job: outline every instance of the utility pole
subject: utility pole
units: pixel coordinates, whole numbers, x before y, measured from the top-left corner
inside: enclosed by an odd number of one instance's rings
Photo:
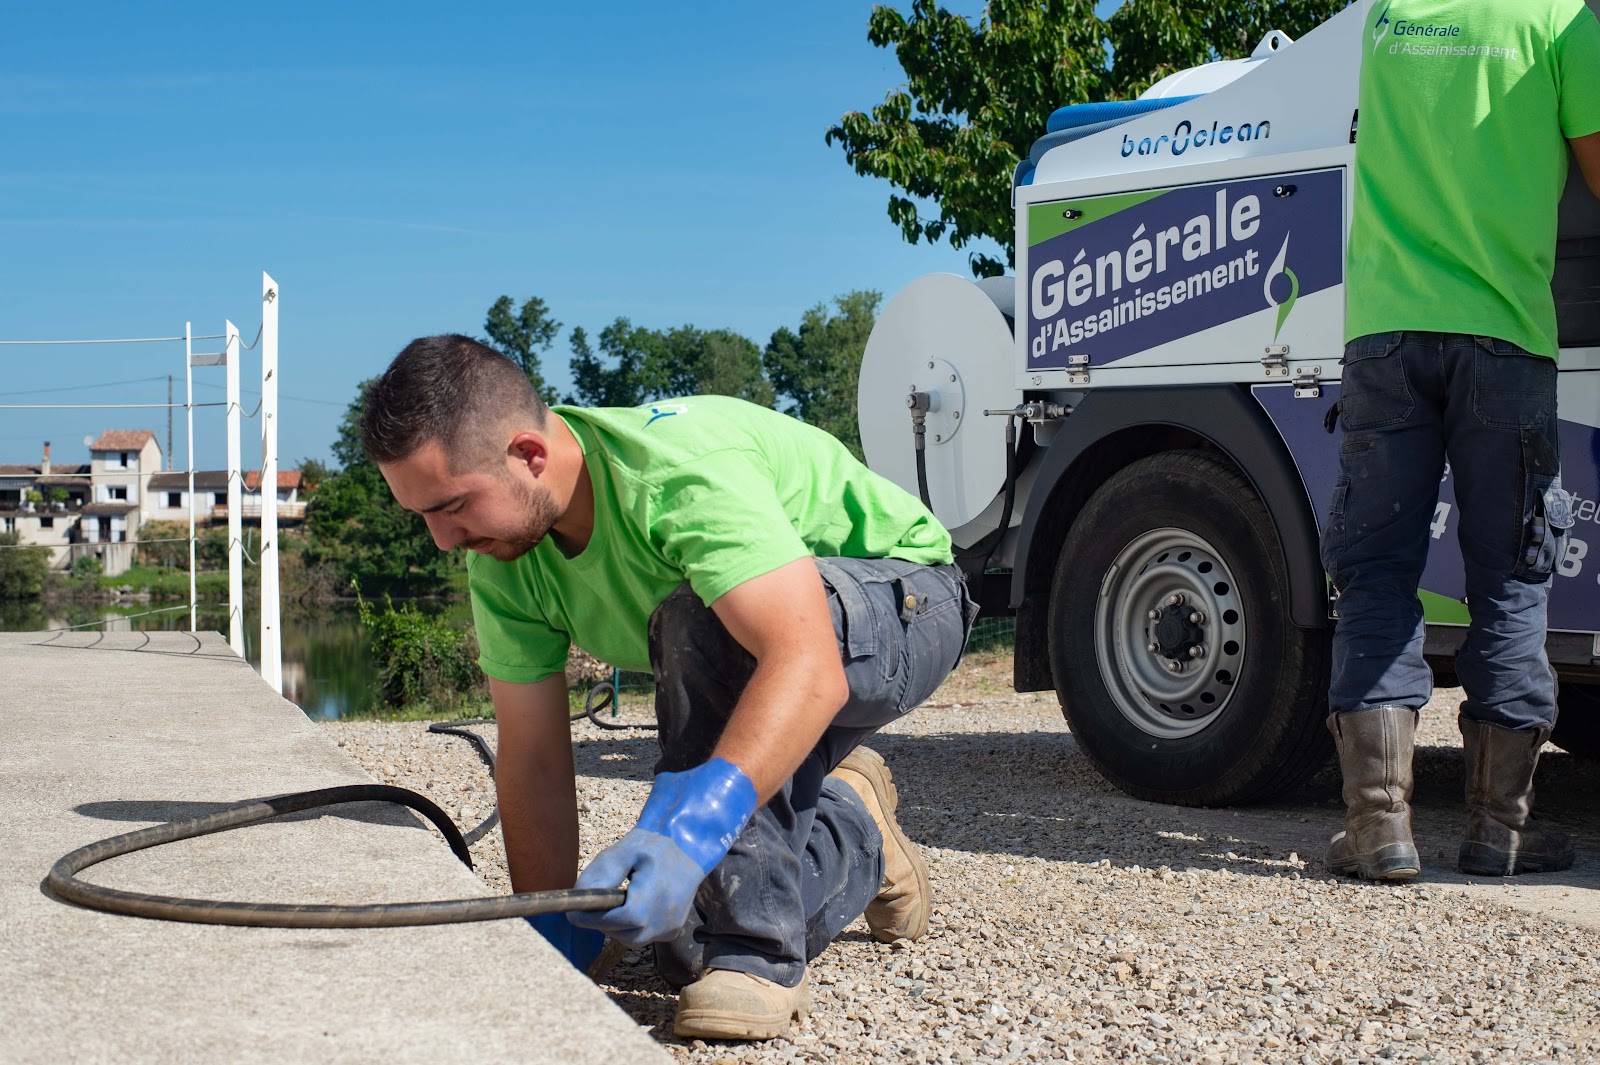
[[[167,424],[166,471],[172,471],[173,432],[172,399],[173,383],[173,375],[169,374],[167,378]]]

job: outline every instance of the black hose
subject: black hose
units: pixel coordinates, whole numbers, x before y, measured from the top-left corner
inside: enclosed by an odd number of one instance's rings
[[[654,723],[609,723],[601,719],[599,715],[602,711],[617,704],[617,689],[611,681],[602,681],[591,688],[586,697],[584,711],[571,717],[574,722],[586,718],[599,728],[606,730],[658,730],[658,725]]]
[[[482,736],[461,726],[471,723],[491,723],[491,718],[473,718],[447,722],[432,723],[427,727],[430,733],[458,736],[471,741],[493,778],[496,763],[494,753]],[[497,804],[488,816],[464,835],[464,842],[469,846],[474,845],[500,822]]]
[[[625,903],[626,893],[622,889],[545,891],[495,897],[369,905],[305,905],[219,901],[137,893],[82,882],[76,874],[111,858],[173,842],[242,827],[290,813],[359,801],[385,801],[407,806],[419,812],[439,829],[458,858],[471,869],[467,844],[449,817],[429,799],[405,789],[387,785],[363,784],[323,789],[237,803],[204,817],[162,824],[91,843],[58,859],[42,885],[58,899],[100,911],[181,922],[259,927],[316,928],[370,928],[462,923],[554,913],[609,910]]]
[[[925,450],[922,444],[922,438],[919,434],[915,451],[916,475],[920,501],[930,512],[932,509],[928,487]]]

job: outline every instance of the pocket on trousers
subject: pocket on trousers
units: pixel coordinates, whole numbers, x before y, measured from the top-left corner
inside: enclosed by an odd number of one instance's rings
[[[1512,574],[1517,580],[1532,584],[1539,584],[1549,580],[1559,560],[1564,556],[1574,520],[1571,498],[1560,486],[1558,458],[1552,443],[1536,430],[1522,430],[1522,445],[1524,476],[1522,518],[1518,551]]]
[[[1556,365],[1554,360],[1531,354],[1514,344],[1491,337],[1476,336],[1473,351],[1473,411],[1483,426],[1490,428],[1526,430],[1542,428],[1552,416],[1555,401]]]
[[[918,566],[915,571],[906,574],[892,582],[901,606],[900,621],[903,638],[899,651],[898,669],[904,685],[896,693],[898,711],[904,713],[921,704],[934,692],[959,660],[969,632],[968,601],[963,582],[948,575],[945,567]]]
[[[1350,482],[1344,475],[1340,475],[1332,494],[1320,544],[1320,556],[1325,573],[1331,576],[1335,572],[1339,555],[1342,550],[1344,537],[1346,500]]]
[[[1347,345],[1341,361],[1340,416],[1347,431],[1380,429],[1402,423],[1412,414],[1414,403],[1400,352],[1402,333],[1386,333],[1357,338]]]

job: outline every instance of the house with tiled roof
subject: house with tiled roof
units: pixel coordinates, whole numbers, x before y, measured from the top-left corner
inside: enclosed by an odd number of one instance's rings
[[[188,472],[163,472],[151,477],[148,484],[150,503],[145,512],[148,519],[188,521]],[[228,516],[228,473],[224,470],[195,472],[196,515],[198,521],[225,522]],[[277,475],[276,504],[279,524],[295,524],[304,521],[307,506],[301,497],[303,482],[300,470],[280,470]],[[241,493],[241,519],[246,523],[259,523],[262,515],[263,498],[260,489],[260,470],[244,471]]]
[[[188,522],[190,480],[187,471],[162,471],[163,456],[155,432],[148,430],[107,430],[90,444],[91,462],[86,466],[52,466],[48,441],[40,465],[0,464],[0,532],[18,532],[22,543],[51,547],[53,568],[66,569],[77,555],[92,554],[100,558],[107,575],[120,575],[134,563],[140,527],[153,520]],[[228,517],[228,473],[224,469],[194,472],[195,516],[199,524],[225,523]],[[278,471],[275,506],[280,524],[295,524],[304,521],[303,479],[299,470]],[[259,470],[244,471],[241,489],[241,520],[259,524],[263,505]]]
[[[40,464],[0,464],[0,532],[19,534],[20,542],[50,548],[53,568],[64,568],[70,564],[70,546],[81,539],[80,521],[92,494],[90,466],[77,464],[63,466],[51,463],[50,442],[45,442]]]

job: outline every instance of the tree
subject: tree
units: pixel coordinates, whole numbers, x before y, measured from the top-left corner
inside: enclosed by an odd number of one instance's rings
[[[687,324],[664,331],[635,326],[626,318],[617,318],[601,332],[596,353],[583,329],[573,330],[571,368],[576,388],[566,401],[587,406],[632,406],[669,396],[709,394],[736,396],[767,407],[773,405],[773,388],[763,375],[761,351],[750,339],[726,329],[706,331]]]
[[[641,377],[642,365],[647,353],[639,346],[648,340],[648,331],[635,329],[627,318],[618,318],[600,333],[598,354],[591,345],[582,327],[574,328],[571,337],[572,357],[569,363],[576,390],[565,398],[567,403],[585,406],[637,406],[645,400]]]
[[[778,395],[789,401],[788,410],[803,421],[823,428],[848,446],[859,459],[862,455],[857,416],[857,392],[861,362],[882,296],[879,292],[856,290],[832,300],[839,313],[830,315],[828,305],[821,302],[804,314],[797,333],[784,326],[774,333],[762,359],[768,376]]]
[[[885,5],[875,7],[868,21],[868,40],[877,47],[893,47],[908,82],[867,113],[851,111],[825,133],[828,145],[838,142],[857,174],[887,179],[899,192],[890,193],[887,212],[908,243],[948,241],[957,250],[985,237],[997,241],[1006,259],[971,252],[968,259],[975,277],[999,275],[1014,258],[1014,217],[1010,205],[1010,185],[1015,165],[1045,131],[1049,113],[1068,104],[1130,98],[1173,71],[1210,61],[1243,56],[1272,28],[1298,37],[1343,8],[1347,0],[1244,0],[1125,0],[1107,21],[1095,16],[1095,0],[990,0],[976,24],[930,0],[914,0],[909,16]],[[936,217],[924,217],[918,201],[937,205]]]
[[[38,599],[42,593],[49,562],[49,550],[36,546],[20,546],[20,533],[0,533],[0,600],[15,600]]]
[[[491,305],[485,319],[486,342],[508,356],[522,368],[541,397],[545,394],[546,386],[541,367],[541,353],[548,350],[559,334],[562,324],[551,317],[547,304],[537,296],[529,297],[517,310],[511,297],[503,294]]]
[[[643,374],[649,399],[698,394],[733,396],[764,406],[771,407],[775,399],[773,388],[763,375],[761,348],[746,337],[725,329],[705,331],[685,324],[653,336],[651,356],[646,361]]]
[[[359,421],[372,380],[360,383],[356,398],[348,407],[331,450],[342,468],[336,473],[319,472],[322,478],[308,500],[304,562],[309,567],[329,567],[338,574],[332,585],[346,589],[353,578],[367,592],[408,596],[436,594],[447,589],[450,571],[458,564],[437,548],[421,517],[403,509],[393,498],[379,470],[368,460],[360,439]]]

